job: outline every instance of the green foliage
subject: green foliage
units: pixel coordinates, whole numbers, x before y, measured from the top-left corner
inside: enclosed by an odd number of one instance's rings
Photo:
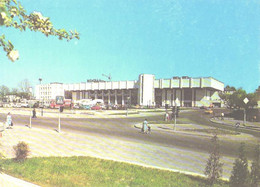
[[[230,186],[233,187],[247,187],[249,183],[249,177],[248,162],[245,153],[245,144],[243,143],[242,142],[239,148],[239,156],[235,161],[231,175],[230,180]]]
[[[236,91],[236,88],[232,86],[227,85],[224,90],[227,91]]]
[[[52,23],[48,17],[44,17],[40,12],[33,12],[27,15],[26,11],[19,1],[18,3],[16,0],[0,0],[0,26],[12,27],[21,31],[26,31],[26,29],[37,32],[41,32],[43,34],[48,37],[50,35],[57,36],[60,40],[65,39],[68,41],[75,38],[79,40],[79,34],[76,30],[67,32],[65,29],[58,29],[54,28]],[[7,55],[11,61],[15,61],[20,57],[18,51],[14,50],[14,47],[10,40],[6,41],[4,33],[0,38],[0,46],[2,46]]]
[[[29,152],[29,148],[28,144],[27,144],[24,142],[20,142],[15,146],[13,146],[13,148],[15,152],[16,157],[15,158],[16,161],[24,161],[27,157],[30,151]]]
[[[252,187],[256,187],[260,186],[260,147],[258,144],[255,149],[255,152],[253,161],[251,167],[251,171],[250,175],[251,185]]]
[[[251,108],[257,105],[257,94],[255,93],[251,93],[247,94],[246,91],[241,88],[237,89],[239,90],[233,91],[235,92],[231,94],[229,93],[220,93],[219,95],[222,100],[224,100],[225,104],[229,107],[227,108],[243,108],[247,109],[251,107]],[[243,100],[246,98],[248,98],[249,101],[246,105]]]
[[[207,162],[204,174],[207,176],[209,184],[212,185],[222,176],[222,171],[223,163],[220,162],[220,151],[217,134],[216,134],[212,137],[211,141],[211,145],[210,156]]]

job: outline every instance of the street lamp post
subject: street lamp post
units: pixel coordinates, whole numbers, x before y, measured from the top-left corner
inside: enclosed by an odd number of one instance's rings
[[[127,109],[126,116],[128,116],[128,110],[130,97],[127,97]]]
[[[43,116],[43,112],[44,100],[43,96],[42,95],[42,105],[41,112],[41,116]],[[40,85],[41,85],[42,79],[43,78],[39,78]]]
[[[246,108],[244,108],[244,120],[243,124],[245,127],[246,123]],[[242,101],[246,104],[249,102],[248,98],[246,98]]]
[[[176,123],[176,115],[177,111],[176,100],[174,102],[175,107],[174,105],[174,126],[173,130],[175,131]]]

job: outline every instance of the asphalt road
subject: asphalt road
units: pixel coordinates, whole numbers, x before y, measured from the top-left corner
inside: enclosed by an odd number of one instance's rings
[[[210,145],[210,138],[206,136],[195,136],[184,134],[176,133],[170,130],[166,131],[152,131],[152,135],[148,135],[140,133],[140,129],[134,128],[134,124],[141,123],[146,117],[150,121],[162,120],[163,116],[164,115],[156,113],[152,116],[142,117],[116,118],[86,118],[82,119],[74,118],[61,118],[61,130],[65,132],[67,131],[87,134],[89,133],[93,134],[97,136],[108,136],[112,137],[116,139],[123,139],[136,142],[140,142],[150,144],[154,144],[164,146],[185,148],[186,149],[200,151],[204,152],[208,152]],[[58,126],[58,119],[54,118],[43,117],[39,117],[32,120],[32,127],[43,128],[53,130],[57,130]],[[12,117],[15,125],[20,125],[22,126],[29,125],[29,117],[24,115],[17,115],[13,114]],[[223,143],[222,148],[222,153],[226,155],[232,156],[236,155],[237,146],[230,147],[230,144]],[[209,123],[208,116],[200,115],[204,123]],[[4,121],[5,115],[0,113],[0,121]],[[190,114],[187,111],[185,115]],[[202,113],[197,113],[198,115]]]

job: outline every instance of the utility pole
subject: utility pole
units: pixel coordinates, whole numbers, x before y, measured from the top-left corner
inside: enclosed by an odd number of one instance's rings
[[[246,106],[244,109],[244,120],[243,124],[245,127],[246,123]],[[246,105],[249,101],[247,97],[243,100],[243,101]]]
[[[42,95],[43,99],[42,97],[42,103],[41,116],[43,116],[43,112],[44,102],[44,98],[43,100],[44,97]],[[42,79],[43,78],[39,78],[40,85],[41,85]]]

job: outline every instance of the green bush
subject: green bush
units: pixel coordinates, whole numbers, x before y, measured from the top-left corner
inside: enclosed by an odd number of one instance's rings
[[[245,143],[241,143],[240,147],[239,148],[239,156],[235,161],[233,167],[233,168],[230,179],[230,186],[233,187],[248,187],[249,181],[249,177],[248,162],[245,151]]]
[[[13,148],[15,152],[16,157],[15,158],[16,161],[22,161],[26,159],[30,151],[29,152],[29,148],[28,144],[27,144],[24,142],[20,142],[15,146],[13,146]]]

